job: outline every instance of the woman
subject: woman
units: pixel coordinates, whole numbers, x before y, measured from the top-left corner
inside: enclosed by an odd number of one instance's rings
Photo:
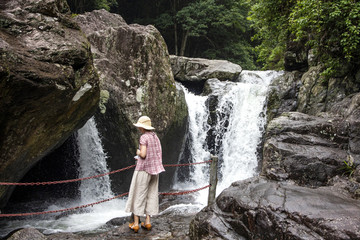
[[[128,200],[126,206],[125,212],[132,212],[134,216],[134,222],[129,224],[129,228],[138,233],[139,227],[139,216],[146,214],[145,223],[141,222],[141,227],[151,231],[151,225],[150,216],[158,214],[159,208],[158,189],[159,177],[159,173],[165,171],[162,162],[162,153],[161,144],[159,139],[153,130],[156,129],[151,126],[151,122],[150,118],[146,116],[142,116],[134,126],[136,126],[142,134],[139,141],[139,149],[137,149],[136,154],[137,161],[135,170],[132,179],[130,187]]]

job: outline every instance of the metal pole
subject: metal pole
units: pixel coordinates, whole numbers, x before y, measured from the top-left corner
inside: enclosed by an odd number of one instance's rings
[[[208,199],[208,206],[212,205],[215,201],[216,193],[216,187],[218,179],[217,177],[217,173],[218,157],[216,156],[211,155],[211,159],[212,161],[210,167],[210,183]]]

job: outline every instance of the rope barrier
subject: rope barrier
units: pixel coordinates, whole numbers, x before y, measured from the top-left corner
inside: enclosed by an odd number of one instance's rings
[[[29,216],[47,214],[52,213],[56,213],[70,211],[76,210],[96,205],[105,202],[118,198],[128,195],[128,192],[116,196],[111,198],[106,199],[96,202],[79,206],[63,209],[55,210],[40,212],[25,213],[7,214],[0,214],[0,218],[5,217],[12,217]],[[192,190],[180,192],[166,193],[159,193],[159,195],[183,195],[193,193],[207,188],[211,186],[209,185],[193,190]]]
[[[132,168],[136,165],[132,165],[127,167],[109,172],[93,176],[76,179],[62,180],[58,181],[38,182],[21,183],[7,182],[0,182],[0,186],[20,186],[39,185],[48,185],[57,184],[68,183],[86,180],[101,177],[112,174],[127,170]],[[166,167],[170,167],[187,166],[200,164],[209,163],[212,161],[210,160],[207,161],[195,163],[177,164],[165,164],[162,166]]]
[[[4,182],[0,182],[0,185],[14,185],[18,186],[18,185],[22,186],[35,185],[47,185],[65,183],[76,182],[78,181],[87,180],[89,179],[101,177],[115,173],[127,170],[132,168],[136,166],[134,165],[132,165],[121,169],[115,170],[111,172],[101,174],[93,176],[76,179],[64,180],[58,181],[40,182],[21,183],[14,183]]]
[[[213,160],[210,160],[206,161],[193,163],[177,164],[165,164],[162,166],[167,167],[171,167],[186,166],[195,165],[200,164],[209,163]]]

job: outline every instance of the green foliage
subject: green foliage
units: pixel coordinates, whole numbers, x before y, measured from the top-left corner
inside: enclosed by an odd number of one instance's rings
[[[191,3],[187,6],[178,11],[176,15],[176,20],[181,26],[184,31],[189,31],[189,36],[198,37],[207,34],[207,31],[211,23],[215,21],[218,16],[219,12],[219,6],[216,5],[214,0],[201,0],[203,1],[198,1]]]
[[[344,166],[339,169],[344,172],[343,173],[343,174],[347,174],[350,178],[352,176],[356,169],[356,166],[355,166],[353,157],[350,154],[347,158],[347,162],[345,159],[344,162]]]
[[[344,64],[355,64],[359,63],[360,49],[360,2],[352,0],[327,1],[323,0],[300,0],[290,15],[291,31],[296,37],[295,40],[307,39],[307,45],[311,48],[315,49],[321,61],[325,63],[326,68],[323,75],[330,76],[335,75],[338,69]]]
[[[264,63],[264,69],[279,69],[283,68],[283,58],[289,33],[288,28],[288,17],[293,6],[297,2],[294,0],[249,0],[249,2],[252,6],[249,15],[248,20],[250,20],[256,32],[253,39],[258,41],[261,43],[256,47],[259,57],[257,60]]]
[[[257,32],[254,38],[262,43],[256,48],[259,54],[259,60],[265,62],[265,68],[276,68],[281,65],[278,55],[283,55],[286,48],[286,44],[292,41],[299,41],[307,43],[303,46],[314,50],[320,62],[324,63],[325,67],[323,74],[327,76],[332,76],[345,64],[359,64],[360,50],[360,2],[353,0],[339,0],[335,1],[319,0],[248,0],[253,5],[249,17]]]

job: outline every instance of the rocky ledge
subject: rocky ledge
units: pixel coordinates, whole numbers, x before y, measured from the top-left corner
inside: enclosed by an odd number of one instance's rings
[[[218,238],[225,239],[294,239],[318,240],[325,239],[360,239],[360,208],[359,201],[349,198],[335,191],[330,187],[323,187],[315,189],[298,186],[291,182],[279,182],[260,177],[256,177],[242,181],[235,182],[227,189],[223,191],[217,199],[215,204],[202,210],[196,217],[191,225],[190,234],[191,239],[214,239]]]

